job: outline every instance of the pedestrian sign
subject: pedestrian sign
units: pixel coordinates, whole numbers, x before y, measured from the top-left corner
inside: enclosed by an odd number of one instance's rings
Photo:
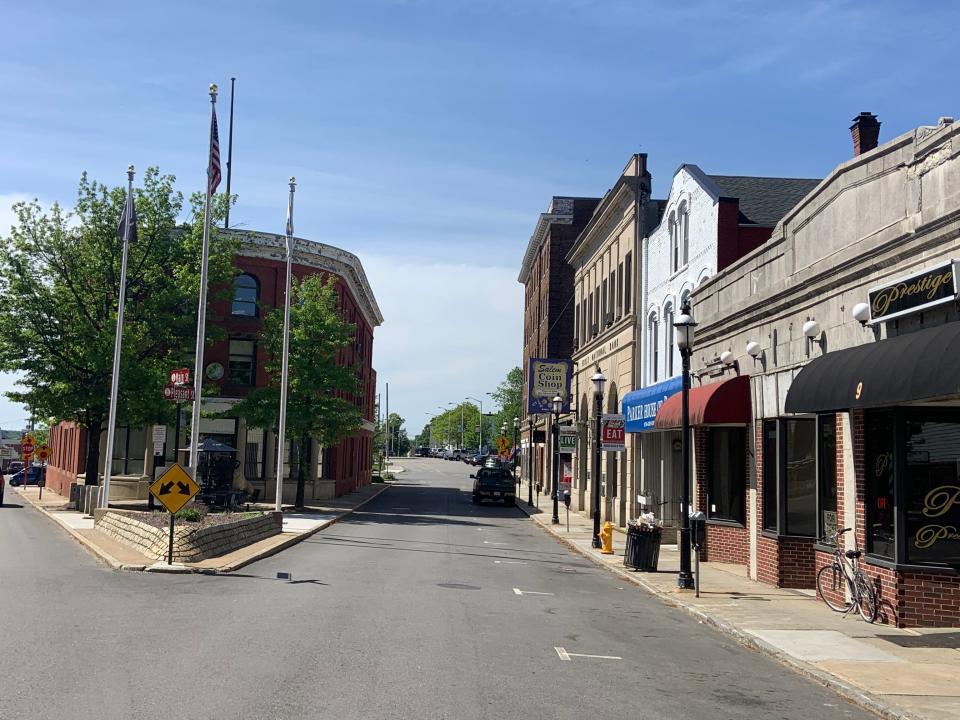
[[[46,445],[41,445],[36,449],[35,453],[38,460],[45,463],[48,459],[50,455],[50,448]]]
[[[170,513],[175,514],[199,492],[200,488],[180,464],[174,464],[157,478],[150,487],[150,491]]]

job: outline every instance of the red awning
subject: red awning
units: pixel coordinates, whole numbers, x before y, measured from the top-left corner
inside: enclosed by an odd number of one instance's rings
[[[691,388],[689,395],[689,417],[691,425],[724,424],[749,424],[751,419],[750,384],[749,375],[735,377],[728,380],[703,386]],[[660,429],[670,429],[682,427],[682,392],[677,392],[664,401],[655,418],[654,427]]]

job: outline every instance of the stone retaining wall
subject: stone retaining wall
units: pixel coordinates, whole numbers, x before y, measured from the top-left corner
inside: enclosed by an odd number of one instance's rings
[[[271,514],[247,518],[238,517],[235,521],[201,528],[182,520],[177,522],[174,529],[173,561],[181,563],[198,561],[223,555],[281,532],[281,524]],[[145,523],[122,511],[111,510],[97,515],[95,527],[120,542],[155,560],[162,560],[167,558],[169,538],[169,528],[158,528]]]

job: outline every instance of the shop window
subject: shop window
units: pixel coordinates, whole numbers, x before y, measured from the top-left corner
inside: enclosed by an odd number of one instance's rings
[[[257,317],[257,304],[259,297],[259,284],[256,278],[249,274],[243,274],[236,277],[234,281],[234,290],[231,313],[232,315],[253,317]]]
[[[816,421],[812,419],[797,418],[764,421],[763,446],[761,450],[763,457],[763,530],[783,535],[806,537],[815,537],[817,529],[817,509]]]
[[[864,419],[865,431],[865,461],[867,549],[869,553],[891,559],[895,557],[894,455],[893,450],[895,445],[893,412],[888,411],[866,412]]]
[[[254,383],[256,363],[256,341],[249,340],[231,339],[229,343],[229,383],[236,385],[245,385],[252,386]]]
[[[779,526],[778,517],[778,481],[779,475],[777,457],[777,420],[764,420],[763,425],[762,458],[762,486],[763,490],[762,509],[763,514],[762,523],[763,530],[776,532]]]
[[[818,523],[817,534],[819,538],[826,538],[829,543],[830,536],[838,529],[837,510],[836,437],[836,415],[825,415],[818,418],[818,442],[817,451],[818,473]]]
[[[248,428],[246,436],[244,463],[244,478],[249,482],[260,482],[264,480],[263,469],[264,430],[259,428]]]
[[[115,429],[111,472],[115,475],[142,475],[144,470],[144,464],[146,448],[146,428],[131,428],[127,426],[120,426]]]
[[[801,419],[783,420],[784,474],[785,522],[784,533],[788,535],[811,537],[816,535],[816,464],[815,460],[816,430],[815,420]]]
[[[906,421],[903,494],[906,511],[906,563],[939,563],[960,566],[960,419],[915,419],[911,417]]]
[[[745,473],[746,433],[744,428],[736,427],[716,427],[708,429],[707,472],[707,514],[710,519],[730,521],[745,524],[745,490],[746,482]]]

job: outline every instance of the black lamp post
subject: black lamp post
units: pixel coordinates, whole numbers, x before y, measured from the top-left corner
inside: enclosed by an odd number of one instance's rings
[[[682,357],[682,434],[681,438],[682,470],[681,526],[680,549],[680,567],[678,577],[678,587],[682,589],[692,589],[694,585],[691,569],[690,508],[691,483],[690,450],[689,394],[690,386],[690,360],[696,323],[692,315],[689,302],[685,301],[681,308],[681,314],[675,319],[676,341]]]
[[[603,393],[606,379],[598,365],[597,371],[591,379],[594,385],[595,397],[595,423],[592,501],[593,507],[593,529],[592,548],[601,548],[600,533],[600,466],[602,461],[601,448],[601,433]]]
[[[534,424],[532,415],[528,415],[528,463],[527,461],[528,469],[527,477],[528,483],[528,507],[534,507],[533,494],[533,440]]]
[[[551,520],[552,524],[560,524],[558,511],[559,499],[558,487],[559,465],[559,417],[562,407],[562,398],[556,395],[552,400],[552,461],[551,490],[553,505],[553,512]]]
[[[518,441],[520,421],[518,417],[514,417],[513,422],[514,431],[513,440],[513,469],[514,481],[517,486],[520,482],[517,472],[518,466]]]

